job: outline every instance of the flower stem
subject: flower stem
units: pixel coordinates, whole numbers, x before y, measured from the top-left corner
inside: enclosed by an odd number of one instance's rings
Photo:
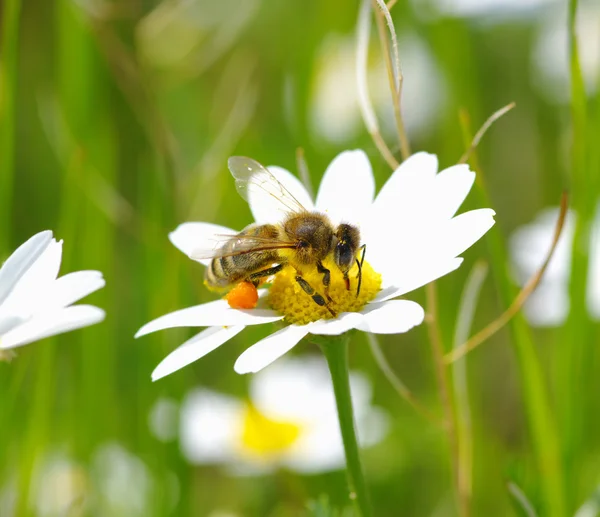
[[[327,360],[333,384],[340,426],[346,458],[348,483],[350,490],[350,497],[353,501],[357,516],[362,517],[368,517],[372,515],[368,499],[366,485],[361,465],[354,420],[349,378],[348,359],[348,335],[342,335],[320,340],[320,345]]]

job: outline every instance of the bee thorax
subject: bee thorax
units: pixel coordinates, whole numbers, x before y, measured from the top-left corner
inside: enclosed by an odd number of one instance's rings
[[[324,259],[332,250],[334,242],[334,232],[330,222],[324,214],[314,213],[307,213],[291,216],[284,224],[284,231],[288,239],[296,244],[294,251],[294,262],[306,265],[313,264]]]

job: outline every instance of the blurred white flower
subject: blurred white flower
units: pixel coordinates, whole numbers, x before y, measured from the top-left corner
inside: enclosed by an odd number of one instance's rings
[[[456,165],[438,173],[438,161],[435,155],[422,152],[412,156],[399,166],[375,198],[375,185],[370,163],[363,151],[346,151],[337,156],[325,172],[315,203],[299,180],[289,172],[279,167],[269,167],[270,171],[290,194],[308,210],[326,213],[334,226],[343,221],[360,227],[362,241],[368,246],[367,260],[362,267],[362,285],[360,293],[348,290],[336,265],[324,262],[331,270],[330,293],[338,308],[336,317],[331,317],[326,308],[313,302],[295,280],[295,269],[288,267],[277,274],[270,289],[262,289],[257,309],[233,310],[224,299],[169,313],[143,326],[136,337],[167,328],[187,326],[206,326],[210,327],[183,344],[163,360],[152,374],[153,381],[174,372],[209,353],[242,331],[246,326],[272,322],[285,318],[290,324],[247,349],[237,360],[234,367],[238,373],[257,372],[290,350],[309,334],[338,335],[352,329],[381,334],[404,333],[423,321],[425,311],[414,301],[394,299],[426,284],[458,268],[463,260],[458,256],[483,236],[494,224],[494,211],[490,209],[473,210],[453,217],[473,185],[475,174],[465,165]],[[174,245],[190,257],[196,249],[212,249],[217,235],[237,235],[234,230],[208,223],[183,223],[169,236]],[[284,216],[280,200],[261,189],[248,199],[257,224],[278,223]],[[302,273],[311,285],[322,283],[322,276],[315,268]],[[355,267],[350,273],[353,279],[359,268]],[[279,311],[265,308],[267,302]],[[211,260],[199,259],[207,266]]]
[[[540,9],[559,2],[556,0],[412,0],[413,6],[418,13],[441,16],[463,18],[469,18],[486,23],[498,23],[509,19],[520,20],[527,16],[533,17],[539,15]]]
[[[566,3],[558,0],[412,0],[415,11],[426,21],[432,17],[448,17],[467,18],[481,24],[516,23],[527,23],[531,25],[535,35],[531,54],[532,82],[539,92],[552,102],[561,103],[567,102],[570,97],[570,65],[568,31],[568,9]],[[576,24],[576,30],[580,63],[587,93],[592,96],[597,90],[600,77],[600,4],[597,0],[581,0],[578,4]]]
[[[569,283],[571,271],[571,259],[576,213],[569,211],[558,244],[540,285],[529,298],[524,307],[525,316],[534,326],[558,326],[564,322],[569,312]],[[549,208],[541,212],[532,223],[517,229],[512,236],[510,243],[511,255],[518,281],[523,285],[541,265],[550,248],[560,208]],[[587,294],[588,311],[593,318],[600,319],[600,204],[595,217],[591,233]]]
[[[32,492],[34,496],[36,515],[40,517],[62,517],[66,515],[83,515],[86,502],[90,488],[86,469],[63,453],[54,452],[43,460],[33,479]]]
[[[567,7],[561,4],[541,18],[532,54],[533,81],[538,90],[549,100],[555,102],[567,102],[570,98],[570,67],[569,46],[567,26]],[[597,90],[600,77],[600,4],[595,0],[579,2],[577,15],[576,30],[580,63],[587,94],[592,96]]]
[[[92,464],[91,473],[94,485],[94,495],[93,506],[99,515],[108,515],[112,517],[141,517],[152,514],[152,493],[155,488],[151,473],[146,464],[138,457],[128,451],[118,443],[107,443],[100,447],[95,453]]]
[[[157,514],[156,502],[161,501],[162,507],[168,511],[174,509],[178,501],[180,493],[179,480],[172,471],[162,471],[160,477],[156,476],[140,458],[130,452],[117,442],[110,442],[102,445],[96,449],[90,465],[78,462],[61,450],[55,450],[43,456],[36,464],[31,477],[31,508],[38,517],[57,517],[91,515],[118,517],[144,517]],[[0,516],[5,517],[15,516],[16,482],[12,482],[0,489]]]
[[[345,460],[331,379],[325,361],[320,358],[286,358],[261,371],[251,379],[249,400],[245,401],[204,389],[190,391],[182,403],[180,429],[181,449],[188,461],[197,464],[225,464],[236,474],[251,475],[265,473],[281,467],[304,473],[314,473],[344,468]],[[370,405],[371,387],[366,377],[352,371],[350,379],[358,435],[363,446],[369,446],[381,440],[387,430],[388,420],[385,412]]]
[[[104,286],[105,282],[100,271],[79,271],[57,278],[60,266],[62,253],[62,241],[57,242],[52,236],[52,231],[44,231],[35,235],[19,247],[6,261],[0,270],[0,352],[30,343],[37,340],[97,323],[103,320],[105,315],[104,311],[96,307],[88,305],[71,305],[77,301]]]
[[[246,26],[252,19],[260,4],[259,0],[246,0],[242,2],[235,0],[222,0],[218,2],[190,1],[174,1],[164,0],[140,21],[136,29],[137,48],[145,64],[158,69],[169,69],[171,75],[179,73],[188,76],[194,76],[202,72],[234,45]]]
[[[356,45],[353,37],[330,36],[322,45],[317,60],[310,109],[310,120],[313,132],[317,138],[323,138],[332,143],[342,145],[354,139],[365,129],[359,108],[356,79]],[[442,112],[445,100],[444,93],[444,79],[432,53],[428,49],[425,42],[417,36],[404,33],[399,42],[401,61],[404,77],[402,101],[404,121],[408,130],[413,136],[421,134],[433,126]],[[393,110],[387,74],[383,60],[380,59],[368,69],[369,90],[371,101],[382,122],[384,130],[395,131]]]

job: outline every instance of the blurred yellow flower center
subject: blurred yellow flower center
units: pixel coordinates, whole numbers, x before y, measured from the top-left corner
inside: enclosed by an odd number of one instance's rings
[[[295,442],[300,434],[301,426],[291,422],[273,420],[262,414],[252,405],[248,403],[243,419],[242,442],[244,449],[260,457],[266,458],[278,455],[290,448]]]
[[[296,272],[294,268],[288,267],[276,275],[269,292],[268,301],[273,309],[285,315],[286,322],[301,325],[320,320],[334,318],[327,307],[318,305],[305,291],[296,280]],[[358,312],[377,295],[381,288],[381,275],[373,270],[369,263],[365,261],[362,268],[362,280],[360,293],[357,297],[358,271],[358,265],[354,266],[349,273],[350,289],[348,290],[342,274],[333,261],[330,259],[324,262],[324,266],[331,271],[328,307],[337,314],[345,312]],[[301,276],[319,294],[325,299],[325,288],[323,284],[323,274],[319,273],[316,268],[311,268]]]

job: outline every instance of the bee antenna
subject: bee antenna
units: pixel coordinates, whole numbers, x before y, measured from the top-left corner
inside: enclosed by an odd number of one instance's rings
[[[359,297],[362,281],[362,267],[364,262],[366,250],[366,244],[364,244],[358,249],[362,249],[362,253],[361,260],[355,259],[358,267],[358,271],[357,278],[358,278],[357,289],[356,297]]]

